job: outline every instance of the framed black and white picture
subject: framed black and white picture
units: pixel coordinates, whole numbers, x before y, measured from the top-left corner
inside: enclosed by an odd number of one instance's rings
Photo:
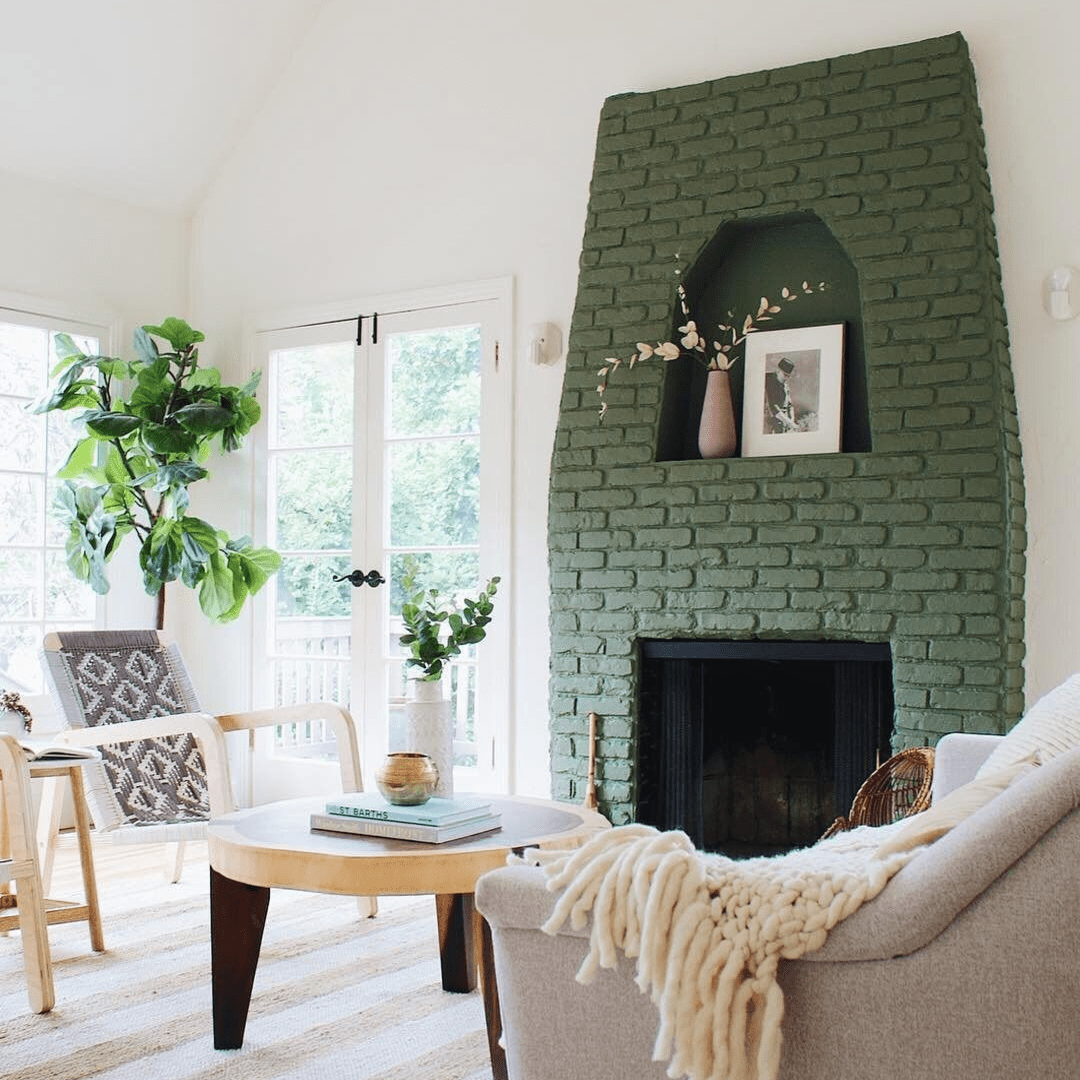
[[[742,430],[742,453],[743,457],[828,453],[840,451],[844,326],[839,324],[751,333],[746,342]]]

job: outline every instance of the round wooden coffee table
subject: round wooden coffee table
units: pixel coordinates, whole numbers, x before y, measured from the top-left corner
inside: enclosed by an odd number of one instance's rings
[[[530,847],[575,846],[597,830],[611,827],[599,813],[571,804],[511,796],[485,796],[502,815],[499,831],[437,845],[310,830],[310,814],[324,810],[326,798],[290,800],[234,812],[209,822],[213,1022],[215,1049],[236,1049],[242,1045],[271,887],[357,896],[432,894],[436,895],[443,988],[462,993],[474,989],[479,972],[494,1076],[505,1076],[505,1057],[498,1045],[499,1017],[489,930],[472,903],[475,883],[480,874],[505,864],[509,854]]]

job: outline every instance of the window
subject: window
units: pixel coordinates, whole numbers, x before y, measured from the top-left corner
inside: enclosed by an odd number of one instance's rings
[[[98,603],[91,589],[72,575],[66,565],[64,531],[49,511],[58,482],[56,475],[75,440],[73,412],[34,415],[28,408],[45,390],[56,361],[55,338],[58,333],[69,332],[84,351],[95,354],[107,340],[107,327],[77,320],[40,316],[0,306],[0,429],[5,433],[0,443],[0,687],[32,695],[44,692],[40,653],[43,636],[48,630],[86,628],[97,624]]]

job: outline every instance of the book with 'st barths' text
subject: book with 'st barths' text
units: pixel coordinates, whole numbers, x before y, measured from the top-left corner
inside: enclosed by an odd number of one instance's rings
[[[447,826],[418,825],[401,822],[352,817],[341,815],[315,813],[311,815],[311,830],[439,844],[500,829],[500,815],[496,813]]]
[[[447,826],[481,818],[491,813],[492,807],[490,802],[480,798],[449,799],[433,797],[423,804],[410,806],[392,804],[378,793],[359,792],[340,795],[326,804],[326,814],[369,820],[433,826]]]

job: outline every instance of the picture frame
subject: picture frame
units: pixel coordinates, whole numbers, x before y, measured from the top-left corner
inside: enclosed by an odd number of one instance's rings
[[[747,457],[840,452],[841,435],[844,323],[756,332],[746,339],[742,427],[742,456]]]

